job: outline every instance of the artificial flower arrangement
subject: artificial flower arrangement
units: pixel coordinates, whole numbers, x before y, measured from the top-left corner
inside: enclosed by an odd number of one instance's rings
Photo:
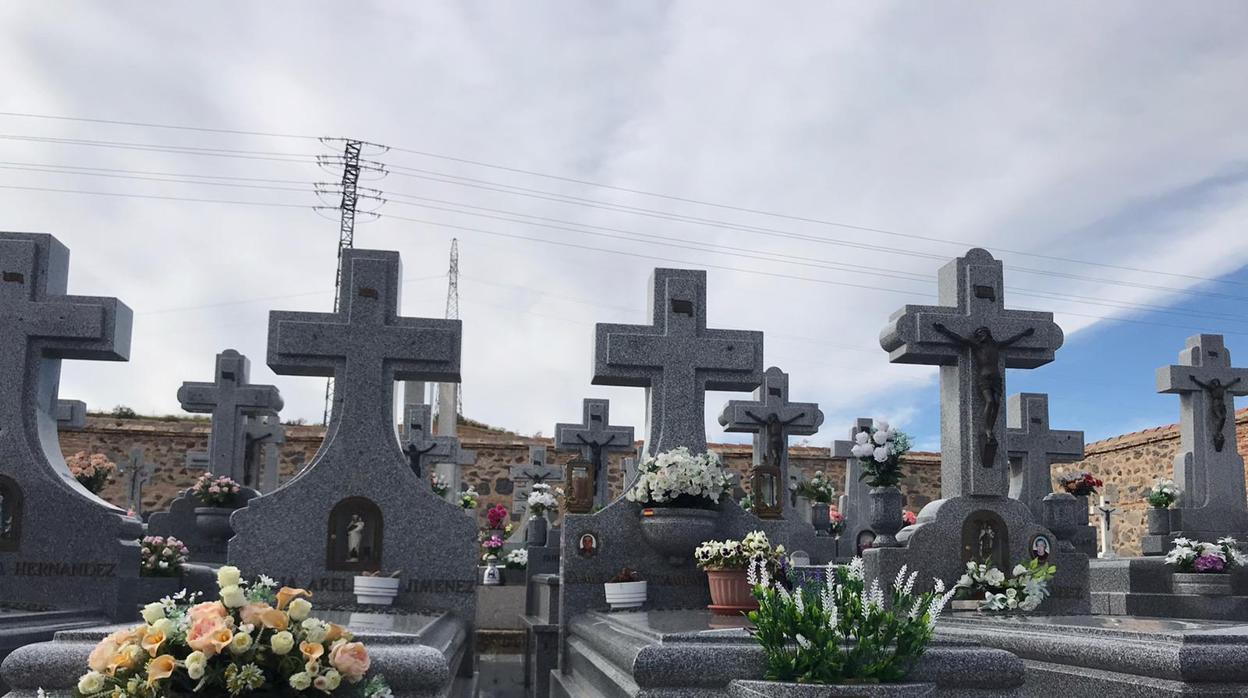
[[[830,479],[822,472],[817,472],[809,480],[805,480],[791,484],[790,488],[796,491],[798,495],[818,503],[831,503],[835,497],[836,491]]]
[[[729,493],[732,488],[732,480],[716,454],[710,452],[694,454],[686,447],[682,446],[646,459],[638,467],[638,475],[633,486],[625,495],[628,500],[646,505],[709,508],[719,503],[721,497]]]
[[[870,432],[860,431],[855,436],[855,444],[850,451],[863,464],[863,472],[859,479],[866,479],[870,487],[883,487],[896,486],[902,477],[901,460],[911,447],[909,436],[898,429],[894,429],[884,420],[875,420]]]
[[[1095,495],[1098,488],[1103,486],[1103,482],[1087,471],[1075,471],[1061,475],[1058,479],[1059,485],[1064,491],[1076,496],[1084,496]]]
[[[439,497],[443,497],[449,492],[450,486],[447,478],[437,473],[432,473],[430,482],[432,491]]]
[[[828,565],[822,585],[800,586],[790,591],[782,579],[775,578],[764,564],[751,565],[747,573],[759,609],[746,614],[754,627],[749,631],[765,652],[767,680],[820,684],[899,682],[904,680],[930,643],[937,620],[953,593],[937,578],[934,583],[934,591],[915,595],[914,586],[918,572],[910,573],[903,567],[887,596],[876,579],[867,587],[862,558],[856,558],[847,566]]]
[[[264,692],[273,695],[351,695],[379,698],[391,695],[383,677],[362,682],[370,667],[369,653],[346,628],[311,617],[310,592],[285,586],[275,591],[276,582],[263,576],[251,584],[242,579],[238,569],[227,565],[218,571],[219,601],[195,603],[199,595],[182,592],[143,607],[144,624],[111,633],[91,651],[88,661],[89,671],[78,680],[77,695],[83,698],[176,698],[189,695],[236,696]]]
[[[188,491],[206,506],[211,507],[229,507],[234,505],[242,487],[237,481],[225,476],[218,476],[211,473],[203,473],[195,482]]]
[[[1244,565],[1248,560],[1238,549],[1236,539],[1229,537],[1220,538],[1216,543],[1201,542],[1179,537],[1174,540],[1174,547],[1165,558],[1166,563],[1175,566],[1177,573],[1220,573]]]
[[[1056,566],[1033,558],[1027,565],[1018,564],[1014,567],[1011,578],[1007,578],[1004,573],[989,563],[967,562],[966,571],[953,588],[959,598],[980,600],[979,609],[983,611],[1034,611],[1050,594],[1048,584],[1056,572]]]
[[[752,494],[746,494],[737,502],[743,511],[752,512],[754,509],[754,502]]]
[[[694,558],[699,568],[705,570],[743,570],[757,563],[765,563],[773,575],[785,565],[785,549],[783,545],[772,546],[765,532],[761,531],[753,531],[740,540],[707,541],[695,549]]]
[[[481,546],[483,551],[482,560],[488,562],[497,561],[499,554],[504,546],[504,540],[498,535],[491,535],[482,539]]]
[[[917,515],[913,512],[909,510],[902,510],[902,517],[903,525],[906,526],[914,525],[917,521]]]
[[[845,529],[845,516],[835,509],[832,509],[829,514],[829,534],[835,537],[842,535]]]
[[[465,510],[476,509],[479,505],[479,496],[473,487],[470,486],[460,493],[459,506]]]
[[[1145,498],[1151,507],[1159,509],[1167,509],[1175,503],[1181,493],[1181,491],[1172,479],[1160,478],[1149,491]]]
[[[167,537],[157,536],[145,536],[139,540],[141,556],[140,561],[140,575],[148,577],[172,577],[180,575],[183,567],[189,560],[189,550],[183,542],[172,536]]]
[[[89,455],[83,450],[66,459],[66,463],[76,481],[93,494],[97,494],[103,489],[117,469],[116,464],[103,454],[99,453]]]
[[[547,511],[553,512],[557,511],[558,501],[549,484],[543,483],[534,483],[531,488],[526,501],[529,512],[534,516],[544,516]]]
[[[524,548],[519,548],[508,553],[504,560],[506,569],[526,569],[528,561],[528,550]]]

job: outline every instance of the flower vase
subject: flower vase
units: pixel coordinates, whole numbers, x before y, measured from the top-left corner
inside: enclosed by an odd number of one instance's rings
[[[894,486],[874,487],[869,489],[870,505],[870,527],[876,535],[871,547],[881,548],[888,547],[899,547],[900,543],[896,540],[896,533],[903,527],[902,508],[903,495],[898,487]]]
[[[692,560],[694,550],[704,542],[714,537],[719,511],[706,509],[674,507],[654,507],[642,509],[641,532],[647,543],[674,565],[684,565]]]
[[[645,601],[647,596],[647,582],[642,580],[632,582],[604,583],[604,590],[606,602],[611,606],[611,611],[641,608]]]
[[[233,535],[233,530],[230,524],[230,516],[235,509],[227,507],[195,507],[194,511],[196,522],[196,527],[200,534],[212,541],[223,544]]]
[[[1164,508],[1150,507],[1147,511],[1147,530],[1150,535],[1164,536],[1170,534],[1170,512],[1168,508]]]
[[[548,533],[548,523],[544,513],[540,515],[535,515],[530,518],[527,525],[526,536],[526,543],[531,546],[545,546],[547,541]]]
[[[362,605],[374,605],[391,606],[399,593],[400,579],[393,577],[384,577],[358,575],[354,577],[353,590],[358,603]]]
[[[487,560],[487,565],[483,575],[482,586],[501,586],[503,582],[501,573],[499,569],[495,558],[491,558]]]
[[[812,523],[817,533],[826,534],[830,527],[830,523],[829,504],[825,502],[814,502],[811,506]]]
[[[708,570],[707,575],[712,603],[709,607],[714,614],[737,616],[744,612],[758,609],[759,605],[753,594],[747,578],[747,571],[743,569]]]

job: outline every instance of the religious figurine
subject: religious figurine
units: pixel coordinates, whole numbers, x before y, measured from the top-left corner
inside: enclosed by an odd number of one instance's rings
[[[12,520],[13,516],[6,506],[6,499],[3,490],[0,490],[0,538],[8,538],[12,530],[13,524]]]
[[[987,521],[981,524],[978,536],[978,559],[982,562],[986,562],[991,559],[995,543],[996,534],[992,524]]]
[[[976,329],[970,338],[963,337],[937,321],[933,326],[936,331],[950,339],[959,348],[969,347],[980,394],[984,402],[982,417],[985,442],[981,465],[991,468],[996,455],[997,440],[995,430],[1004,388],[1003,376],[1000,367],[1000,350],[1034,334],[1035,328],[1029,328],[1004,340],[996,341],[988,327],[982,326]]]
[[[429,445],[422,449],[417,447],[415,443],[409,443],[404,450],[409,459],[410,466],[414,473],[419,478],[423,478],[423,471],[422,464],[423,456],[434,450],[437,446],[437,442],[430,442]]]
[[[1224,385],[1219,378],[1212,378],[1209,383],[1203,383],[1194,376],[1189,376],[1194,383],[1208,393],[1210,402],[1210,414],[1214,418],[1216,426],[1213,432],[1212,440],[1216,451],[1221,453],[1225,444],[1224,428],[1228,417],[1226,403],[1227,390],[1240,382],[1242,378],[1237,378]]]
[[[761,418],[748,410],[744,413],[756,424],[762,427],[762,432],[766,446],[764,461],[778,467],[781,463],[781,457],[787,448],[787,440],[784,432],[784,428],[805,416],[804,411],[788,420],[781,421],[777,413],[773,412],[769,413],[765,418]]]
[[[577,438],[580,443],[589,447],[591,451],[591,458],[594,469],[595,483],[600,478],[605,478],[605,465],[602,459],[602,449],[614,442],[617,435],[613,434],[603,442],[593,441],[587,440],[582,434],[577,434]]]
[[[366,524],[359,514],[353,514],[347,528],[347,537],[348,543],[347,548],[347,562],[358,562],[360,559],[360,550],[363,534]]]

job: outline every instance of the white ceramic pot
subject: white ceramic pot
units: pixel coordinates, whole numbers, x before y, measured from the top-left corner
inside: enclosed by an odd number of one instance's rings
[[[606,600],[613,610],[640,608],[644,603],[647,596],[647,581],[613,583],[604,583]]]
[[[399,593],[400,579],[391,577],[381,577],[355,576],[354,581],[354,591],[358,603],[363,604],[390,606]]]

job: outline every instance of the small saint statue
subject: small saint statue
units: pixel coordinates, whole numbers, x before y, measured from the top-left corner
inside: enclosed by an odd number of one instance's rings
[[[1212,440],[1216,451],[1221,452],[1225,445],[1225,439],[1224,430],[1228,416],[1226,404],[1227,391],[1240,382],[1240,377],[1224,385],[1219,378],[1213,378],[1207,383],[1202,382],[1194,376],[1189,376],[1194,383],[1208,393],[1210,414],[1216,424],[1213,430]]]
[[[347,534],[347,562],[359,562],[361,555],[360,549],[362,542],[363,534],[366,524],[362,517],[358,514],[353,514],[349,522],[346,530]]]

